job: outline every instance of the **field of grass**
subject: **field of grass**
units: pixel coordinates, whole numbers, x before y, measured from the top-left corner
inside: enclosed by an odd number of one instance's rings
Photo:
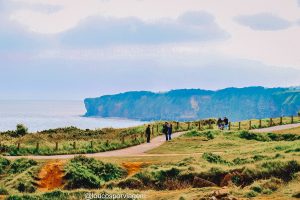
[[[107,128],[92,130],[87,129],[83,130],[74,127],[60,128],[47,130],[35,133],[30,133],[22,135],[17,135],[15,131],[0,132],[0,155],[47,155],[70,154],[80,154],[101,152],[106,151],[125,148],[131,146],[137,145],[145,142],[145,133],[146,125],[141,126],[117,129],[111,128]],[[251,120],[251,124],[248,120],[239,122],[231,122],[231,130],[248,130],[249,128],[254,129],[259,127],[265,127],[277,125],[282,121],[282,124],[288,124],[292,122],[290,117],[283,117],[282,119],[278,118],[270,119],[255,120]],[[173,128],[174,132],[190,130],[217,130],[215,118],[205,120],[190,122],[168,122],[173,124]],[[151,124],[152,136],[154,137],[161,134],[162,126],[164,122],[156,122]],[[199,152],[202,147],[197,144],[193,145],[193,141],[191,141],[191,147],[187,147],[195,150],[195,152]],[[215,147],[220,150],[228,145],[230,146],[230,143],[225,143]],[[293,123],[297,123],[300,122],[300,117],[293,117]],[[207,136],[200,139],[206,140]],[[199,122],[201,123],[199,127]]]
[[[118,149],[140,144],[145,142],[145,133],[146,125],[136,127],[115,129],[113,128],[106,128],[93,130],[85,129],[87,130],[82,130],[75,127],[60,128],[47,130],[35,133],[29,133],[22,136],[16,136],[15,131],[9,131],[0,133],[0,155],[49,155],[70,154],[81,153],[79,154],[100,152]],[[152,124],[152,137],[154,137],[161,134],[162,122],[157,122]],[[174,132],[188,128],[186,123],[180,123],[180,127],[177,128],[174,122]]]
[[[300,128],[296,128],[274,133],[254,133],[246,131],[230,131],[208,130],[200,131],[196,129],[189,131],[185,134],[150,151],[153,156],[126,157],[109,157],[98,159],[79,157],[65,162],[64,169],[63,184],[56,190],[46,192],[40,189],[38,184],[39,180],[38,172],[48,161],[37,161],[25,159],[12,160],[0,159],[0,195],[4,195],[9,199],[54,199],[84,199],[87,192],[91,192],[99,194],[121,194],[126,193],[143,195],[148,199],[174,199],[178,200],[199,199],[211,199],[215,197],[221,199],[293,199],[299,198],[300,192],[299,186],[300,182]],[[140,166],[134,172],[130,173],[130,166],[136,166],[137,162]]]

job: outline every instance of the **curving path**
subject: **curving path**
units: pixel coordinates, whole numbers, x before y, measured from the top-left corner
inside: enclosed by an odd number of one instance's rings
[[[259,129],[254,129],[250,131],[252,132],[261,133],[266,132],[270,132],[282,130],[289,129],[293,128],[300,127],[300,123],[294,123],[296,124],[292,124],[280,125],[271,127]]]
[[[169,156],[188,155],[192,155],[190,154],[147,154],[146,152],[150,150],[160,146],[161,145],[165,142],[165,137],[166,136],[162,135],[156,137],[151,140],[151,143],[144,143],[139,145],[126,148],[117,150],[88,154],[84,154],[85,156],[90,157],[126,157],[147,156],[149,157],[154,156]],[[12,159],[21,158],[27,158],[44,160],[57,159],[69,159],[81,154],[69,154],[67,155],[61,155],[41,156],[37,156],[33,155],[27,156],[6,156],[4,157]],[[291,128],[300,127],[300,123],[295,123],[297,124],[292,124],[276,126],[267,128],[258,129],[250,130],[253,132],[270,132],[280,130],[290,129]],[[180,136],[186,132],[177,132],[179,133],[173,133],[171,138],[175,138]],[[200,154],[202,153],[197,153]]]
[[[146,152],[157,147],[161,145],[165,142],[165,137],[166,136],[162,135],[156,137],[151,140],[151,143],[144,143],[139,145],[126,148],[122,149],[104,152],[95,153],[87,154],[76,154],[60,155],[40,156],[31,155],[29,156],[4,156],[7,158],[13,159],[20,158],[41,159],[41,160],[54,159],[69,159],[74,157],[75,156],[80,155],[84,155],[87,157],[125,157],[146,156],[155,156],[155,154],[148,154],[144,153]],[[180,136],[186,132],[178,132],[172,134],[172,138],[175,138]],[[166,156],[166,154],[160,155],[159,153],[159,156]]]

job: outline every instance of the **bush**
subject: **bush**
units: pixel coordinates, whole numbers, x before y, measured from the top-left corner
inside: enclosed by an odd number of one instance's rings
[[[16,174],[16,173],[20,173],[24,171],[33,166],[36,166],[37,164],[38,163],[34,160],[25,158],[19,158],[21,159],[16,159],[11,165],[9,171],[9,173]]]
[[[209,140],[211,140],[215,138],[215,136],[214,135],[218,133],[215,131],[207,130],[209,131],[201,131],[201,132],[199,131],[193,130],[188,132],[183,136],[188,137],[205,137]]]
[[[8,195],[9,193],[8,192],[4,187],[0,186],[0,195]]]
[[[16,129],[16,136],[18,137],[26,135],[28,133],[28,129],[25,125],[21,124],[17,124]]]
[[[25,193],[23,192],[29,193],[33,193],[37,190],[36,189],[33,185],[32,183],[28,182],[19,182],[17,186],[17,190],[20,192]]]
[[[66,174],[65,178],[68,180],[66,188],[70,189],[81,188],[86,188],[90,189],[95,188],[99,188],[101,184],[105,182],[123,177],[126,173],[123,169],[113,164],[109,163],[104,163],[93,158],[89,158],[82,156],[78,156],[70,160],[66,167]]]
[[[0,174],[3,174],[5,169],[10,165],[10,161],[7,159],[3,157],[0,157]]]
[[[243,172],[245,179],[251,182],[254,180],[262,179],[266,179],[271,177],[275,177],[281,179],[285,181],[289,181],[293,179],[294,174],[300,171],[300,164],[293,160],[292,161],[284,162],[280,161],[272,162],[266,162],[259,165],[257,165],[255,169],[245,169]]]
[[[211,163],[221,164],[225,164],[230,165],[233,164],[229,162],[224,159],[222,159],[222,157],[218,155],[211,153],[204,153],[202,156],[202,158],[206,160]]]

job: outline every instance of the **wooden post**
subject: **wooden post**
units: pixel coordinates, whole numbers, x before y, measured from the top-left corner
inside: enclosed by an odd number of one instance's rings
[[[37,152],[39,149],[39,142],[37,142],[36,147]]]
[[[238,122],[238,130],[241,130],[241,122]]]
[[[76,142],[74,140],[73,144],[73,148],[76,149]]]
[[[295,117],[291,116],[291,124],[295,123],[294,122],[294,118]]]
[[[198,130],[201,130],[201,121],[199,121],[198,128]]]
[[[90,141],[90,146],[93,150],[93,141]]]
[[[17,143],[17,150],[21,149],[20,148],[20,143]]]
[[[228,130],[231,130],[231,122],[229,122]]]
[[[250,119],[249,121],[249,130],[253,129],[252,128],[252,124],[250,123],[252,123]]]
[[[269,126],[273,126],[272,125],[273,121],[272,123],[273,119],[271,117],[270,120]]]
[[[262,121],[263,120],[259,119],[259,128],[263,127],[262,126]]]
[[[283,123],[283,117],[280,117],[280,125],[284,124]]]
[[[56,152],[58,149],[58,142],[54,142],[56,143],[55,148]]]

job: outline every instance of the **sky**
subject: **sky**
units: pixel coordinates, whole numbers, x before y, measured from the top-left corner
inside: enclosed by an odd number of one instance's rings
[[[160,0],[4,0],[0,0],[0,99],[81,99],[129,91],[149,90],[158,92],[182,88],[198,88],[215,90],[230,87],[260,86],[271,87],[300,86],[300,0]]]

